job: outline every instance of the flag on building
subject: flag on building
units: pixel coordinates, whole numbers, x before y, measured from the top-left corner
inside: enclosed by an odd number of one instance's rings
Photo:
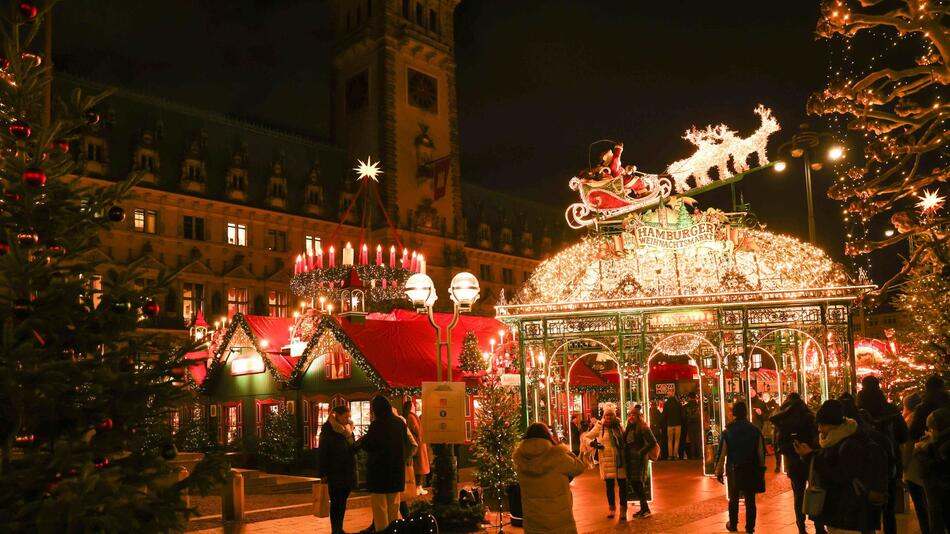
[[[446,195],[447,187],[451,171],[451,165],[452,159],[450,155],[431,162],[433,173],[433,197],[435,201]]]

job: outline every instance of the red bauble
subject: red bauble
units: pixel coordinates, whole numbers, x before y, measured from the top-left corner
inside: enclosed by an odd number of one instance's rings
[[[8,253],[10,249],[10,245],[8,243],[4,242],[0,242],[0,256],[4,256]]]
[[[22,17],[27,20],[34,20],[38,13],[38,8],[34,3],[30,2],[21,2],[19,6],[19,10]]]
[[[107,418],[98,424],[96,428],[99,430],[110,430],[114,427],[113,421],[111,418]]]
[[[49,244],[47,247],[47,252],[50,256],[55,257],[63,257],[66,253],[66,249],[62,246],[58,244]]]
[[[69,143],[64,140],[55,140],[49,144],[49,148],[54,151],[60,153],[64,154],[69,152]]]
[[[94,109],[90,109],[85,114],[87,122],[91,127],[98,124],[100,120],[100,116]]]
[[[39,168],[32,167],[25,170],[22,175],[24,182],[29,186],[36,187],[40,187],[44,186],[47,180],[46,174]]]
[[[0,56],[0,71],[6,71],[9,69],[10,65],[10,61],[5,56],[1,55]]]
[[[39,237],[35,232],[27,231],[22,231],[17,234],[17,240],[21,247],[31,247],[36,245],[39,241]]]
[[[99,468],[103,468],[109,465],[110,462],[108,458],[99,458],[94,460],[94,463],[95,467]]]
[[[160,311],[160,305],[154,300],[149,300],[142,306],[142,310],[145,316],[152,318],[156,317]]]
[[[34,67],[39,67],[42,63],[42,57],[39,55],[27,52],[23,52],[21,55],[21,59],[32,63]]]
[[[32,134],[31,129],[29,125],[24,121],[20,120],[16,120],[11,123],[8,127],[8,129],[13,136],[18,139],[23,139],[27,138]]]

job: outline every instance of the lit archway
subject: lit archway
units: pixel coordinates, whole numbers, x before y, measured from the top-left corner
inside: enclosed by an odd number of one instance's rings
[[[817,369],[813,368],[818,374],[818,393],[822,402],[828,399],[828,368],[826,358],[826,353],[821,344],[814,336],[803,330],[789,327],[790,328],[774,328],[767,331],[758,337],[750,348],[750,355],[757,349],[768,353],[776,363],[776,369],[779,369],[777,358],[769,351],[762,346],[771,336],[785,332],[792,332],[803,337],[806,341],[802,346],[801,354],[793,351],[793,362],[799,393],[806,402],[810,400],[808,374],[810,370],[808,354],[809,344],[813,347],[816,352]],[[782,379],[781,374],[779,380],[781,385]]]

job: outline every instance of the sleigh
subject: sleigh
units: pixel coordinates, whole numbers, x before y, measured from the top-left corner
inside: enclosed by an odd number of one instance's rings
[[[608,220],[655,205],[662,198],[669,196],[673,187],[667,178],[654,175],[642,175],[643,185],[639,196],[633,197],[624,183],[625,176],[621,175],[604,184],[598,183],[594,185],[589,181],[576,177],[572,178],[569,183],[570,188],[579,192],[581,202],[572,204],[567,209],[565,215],[568,225],[572,228],[577,229],[592,225],[596,222]]]

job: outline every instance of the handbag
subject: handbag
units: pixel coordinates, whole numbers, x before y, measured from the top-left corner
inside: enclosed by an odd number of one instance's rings
[[[405,481],[404,488],[400,495],[400,502],[407,502],[418,497],[417,491],[417,487],[415,479],[415,475],[412,462],[410,461],[406,464],[405,471]]]
[[[328,487],[327,483],[319,482],[313,484],[313,515],[317,517],[324,518],[329,517],[330,513],[330,504]]]
[[[802,507],[801,512],[813,518],[822,514],[827,494],[826,490],[820,487],[815,480],[814,473],[814,458],[812,458],[809,471],[808,484],[803,496]]]

